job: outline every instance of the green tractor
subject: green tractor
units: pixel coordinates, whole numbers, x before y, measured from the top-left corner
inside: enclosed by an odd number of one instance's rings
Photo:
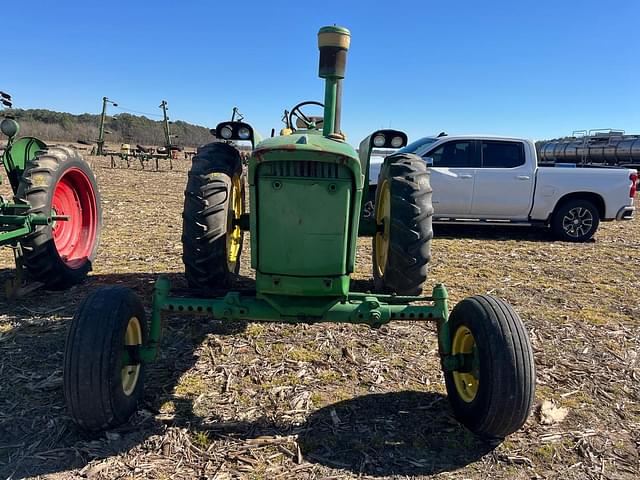
[[[282,134],[260,142],[250,124],[231,120],[217,125],[216,138],[224,140],[204,146],[193,159],[185,194],[182,241],[186,278],[194,292],[192,296],[171,296],[169,279],[160,276],[155,286],[149,326],[142,303],[131,290],[114,286],[96,290],[83,303],[74,317],[68,336],[64,364],[64,394],[74,422],[89,430],[107,429],[128,421],[142,395],[145,364],[155,359],[160,345],[162,316],[181,314],[209,316],[225,321],[252,321],[293,323],[344,322],[379,327],[391,321],[437,321],[439,349],[449,399],[455,416],[472,431],[484,437],[502,438],[520,428],[528,417],[534,398],[535,374],[531,344],[523,323],[510,305],[493,296],[481,295],[464,299],[449,313],[446,288],[438,283],[429,296],[422,296],[433,234],[430,174],[422,158],[409,154],[388,155],[381,170],[374,210],[365,208],[368,186],[369,157],[373,148],[399,148],[407,143],[407,135],[395,130],[379,130],[362,141],[358,152],[346,142],[340,129],[341,91],[350,39],[349,30],[333,26],[319,29],[320,77],[325,79],[324,115],[319,118],[304,113],[313,102],[298,103],[289,113]],[[354,271],[358,236],[372,236],[374,292],[350,292],[350,276]],[[251,264],[256,276],[255,292],[234,290],[246,230],[250,232]],[[248,163],[249,212],[245,211],[245,181],[240,153],[231,143],[234,139],[248,141],[254,145]]]
[[[89,166],[74,149],[58,146],[49,146],[35,137],[18,137],[19,125],[15,119],[7,117],[0,120],[0,130],[8,139],[0,157],[13,192],[13,201],[6,200],[0,196],[0,246],[8,245],[14,248],[17,270],[15,278],[7,282],[7,297],[14,298],[41,286],[54,290],[63,289],[82,281],[90,270],[97,252],[102,223],[100,198],[96,180]],[[11,106],[9,95],[3,94],[5,106]]]

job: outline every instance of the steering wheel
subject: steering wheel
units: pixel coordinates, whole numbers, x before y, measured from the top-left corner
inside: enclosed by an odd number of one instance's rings
[[[295,130],[293,119],[294,116],[302,121],[309,127],[314,123],[301,111],[301,107],[308,105],[315,105],[324,108],[324,104],[316,101],[305,101],[300,103],[293,107],[289,114],[289,125],[291,129]],[[323,120],[320,120],[315,123],[316,126],[322,124]]]

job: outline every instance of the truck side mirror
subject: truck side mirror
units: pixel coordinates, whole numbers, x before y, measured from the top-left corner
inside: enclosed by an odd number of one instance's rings
[[[433,157],[423,157],[423,160],[424,158],[426,164],[428,167],[433,166],[434,162]]]

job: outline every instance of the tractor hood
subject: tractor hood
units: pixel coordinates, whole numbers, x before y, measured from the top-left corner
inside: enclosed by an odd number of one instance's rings
[[[255,161],[249,163],[249,182],[253,183],[256,168],[264,162],[289,160],[287,161],[295,161],[335,163],[343,165],[353,172],[354,181],[356,189],[362,189],[364,179],[358,155],[351,145],[340,141],[324,137],[320,132],[311,131],[269,138],[259,143],[251,154]]]

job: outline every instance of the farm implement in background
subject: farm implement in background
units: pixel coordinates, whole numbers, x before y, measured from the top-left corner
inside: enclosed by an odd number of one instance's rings
[[[74,316],[67,340],[64,363],[64,392],[70,415],[79,426],[92,430],[108,429],[128,421],[142,395],[145,365],[157,358],[161,340],[163,314],[211,316],[224,322],[243,321],[298,323],[341,322],[379,327],[392,321],[436,321],[439,351],[448,396],[455,416],[472,431],[486,438],[504,438],[524,425],[534,400],[535,374],[531,344],[522,320],[508,303],[487,294],[464,299],[449,312],[447,289],[437,283],[429,296],[422,296],[433,239],[430,173],[423,159],[413,154],[388,155],[380,171],[374,211],[365,208],[371,152],[374,148],[397,149],[407,144],[407,135],[397,130],[378,130],[360,142],[359,153],[347,143],[340,127],[342,85],[351,35],[345,27],[322,27],[317,35],[320,53],[319,76],[325,80],[324,103],[305,100],[288,111],[286,127],[281,134],[259,142],[252,126],[235,118],[217,125],[215,137],[228,142],[215,142],[200,148],[188,175],[184,201],[182,243],[186,278],[191,290],[185,296],[172,291],[168,278],[160,277],[156,282],[149,327],[142,302],[131,290],[117,286],[98,289],[86,298]],[[354,271],[358,236],[372,237],[374,292],[350,292],[351,275]],[[251,265],[256,272],[256,290],[234,290],[245,232],[250,231]],[[245,211],[245,178],[240,152],[230,141],[250,141],[252,150],[248,163],[249,212]],[[308,115],[311,106],[323,109],[323,116]]]
[[[97,251],[101,229],[101,208],[98,187],[91,169],[77,151],[67,147],[48,145],[36,138],[28,136],[18,137],[19,126],[16,120],[7,116],[0,120],[0,130],[8,139],[0,157],[13,193],[13,199],[9,200],[0,196],[0,245],[13,247],[17,267],[15,277],[7,283],[7,297],[13,298],[23,295],[41,286],[51,289],[63,289],[81,281],[91,269]],[[11,96],[1,91],[3,106],[12,107]]]
[[[160,167],[159,164],[161,160],[168,160],[169,164],[169,169],[173,170],[173,160],[178,158],[178,153],[182,150],[177,146],[172,144],[172,138],[176,138],[178,135],[172,135],[170,129],[170,122],[167,114],[168,104],[164,99],[159,106],[163,112],[163,130],[165,142],[164,146],[157,148],[136,145],[133,149],[129,143],[122,143],[118,151],[110,151],[105,148],[105,134],[109,134],[109,131],[105,130],[105,126],[107,107],[110,104],[118,108],[118,104],[105,96],[102,100],[102,109],[100,119],[99,133],[95,148],[91,153],[100,156],[110,156],[110,167],[115,169],[118,165],[117,158],[125,163],[127,168],[131,167],[132,162],[139,162],[142,169],[152,162],[155,164],[155,170],[158,171]]]

